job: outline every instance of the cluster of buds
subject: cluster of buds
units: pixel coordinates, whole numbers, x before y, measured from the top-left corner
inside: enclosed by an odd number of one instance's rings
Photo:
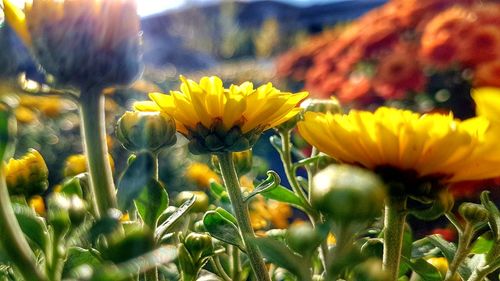
[[[186,236],[178,246],[179,263],[182,270],[183,278],[182,280],[194,280],[198,274],[201,268],[207,263],[209,258],[213,255],[214,250],[211,236],[207,234],[197,233],[192,232]]]

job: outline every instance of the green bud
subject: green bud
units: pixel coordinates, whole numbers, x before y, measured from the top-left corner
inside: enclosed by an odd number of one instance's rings
[[[5,171],[7,186],[11,195],[23,195],[28,198],[43,193],[48,188],[48,169],[44,160],[40,153],[33,149],[31,149],[19,159],[10,159],[5,167]]]
[[[302,224],[294,225],[287,231],[286,238],[287,245],[293,250],[298,253],[304,256],[310,256],[318,246],[321,242],[321,235],[309,224],[304,223]]]
[[[483,206],[479,204],[465,202],[460,205],[458,210],[460,215],[468,222],[472,224],[474,224],[482,222],[486,222],[488,219],[489,213]]]
[[[364,281],[382,281],[391,280],[387,273],[382,270],[382,264],[380,260],[376,259],[368,259],[368,260],[358,265],[353,269],[351,279],[349,280]]]
[[[162,147],[174,145],[176,141],[176,132],[175,121],[168,115],[158,112],[135,112],[127,111],[118,121],[116,127],[116,135],[124,147],[129,151],[136,152],[141,150],[156,151]]]
[[[198,221],[196,222],[195,222],[194,226],[194,230],[197,232],[206,232],[206,229],[204,225],[203,221]]]
[[[196,233],[192,232],[185,237],[184,244],[193,259],[193,261],[198,262],[199,260],[212,255],[214,250],[211,236],[207,234]]]
[[[232,159],[238,175],[243,175],[251,171],[253,163],[253,156],[252,149],[232,153]],[[220,172],[220,167],[219,162],[217,156],[213,155],[212,156],[212,163],[215,169],[219,172]]]
[[[209,204],[209,199],[206,193],[199,191],[183,191],[178,194],[175,200],[176,205],[179,206],[189,199],[194,195],[196,196],[195,202],[192,207],[190,211],[196,213],[201,213],[205,212],[208,208]]]
[[[304,101],[301,105],[301,107],[305,109],[305,111],[313,112],[328,113],[336,114],[341,112],[341,107],[339,101],[334,97],[329,98],[331,99],[308,99]]]
[[[50,196],[48,200],[48,207],[47,218],[48,222],[53,228],[56,233],[62,233],[69,228],[71,224],[71,220],[69,215],[69,211],[71,207],[71,200],[67,197],[63,195],[55,193]]]
[[[84,221],[86,214],[87,211],[85,202],[79,197],[75,195],[74,195],[69,198],[70,201],[69,216],[72,225],[74,226],[78,226]]]
[[[283,229],[272,229],[267,231],[265,236],[268,237],[273,238],[280,241],[285,241],[285,240],[287,236],[287,230]]]
[[[119,263],[124,262],[130,259],[138,257],[148,252],[152,251],[155,247],[155,240],[152,232],[147,228],[134,227],[132,226],[125,234],[115,233],[109,237],[108,247],[103,252],[103,257],[115,263]]]
[[[360,168],[346,165],[331,165],[318,173],[313,179],[313,185],[311,197],[312,205],[319,210],[338,222],[343,222],[347,223],[357,221],[362,221],[369,220],[381,214],[386,194],[384,185],[376,175]]]

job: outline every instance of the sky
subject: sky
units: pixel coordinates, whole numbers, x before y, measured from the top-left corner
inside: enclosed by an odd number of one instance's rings
[[[138,6],[138,13],[142,16],[146,16],[161,12],[166,10],[178,8],[188,3],[206,3],[220,1],[218,0],[137,0]],[[304,5],[308,5],[320,3],[333,2],[340,0],[279,0],[279,1],[288,3],[293,4]],[[27,0],[11,0],[22,7],[23,3]],[[246,1],[255,1],[253,0],[243,0]]]

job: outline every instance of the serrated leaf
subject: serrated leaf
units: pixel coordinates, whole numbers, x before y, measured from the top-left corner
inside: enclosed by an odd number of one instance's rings
[[[190,208],[194,205],[196,198],[195,194],[193,197],[187,200],[174,212],[156,229],[155,234],[156,239],[161,239],[169,230],[175,223],[177,220],[181,218],[184,214],[190,210]]]
[[[304,281],[311,280],[311,273],[307,264],[302,257],[294,253],[283,243],[275,239],[271,238],[255,238],[251,241],[258,246],[265,258],[278,266],[286,269],[298,277],[298,279]]]
[[[83,265],[85,265],[96,268],[103,263],[99,259],[87,249],[85,249],[78,247],[72,247],[68,249],[67,258],[64,264],[63,273],[63,277],[68,277],[71,275],[71,271],[74,270]]]
[[[301,202],[300,198],[296,195],[290,190],[280,185],[272,189],[261,193],[261,195],[265,197],[265,198],[272,199],[277,201],[291,204],[299,208],[303,209],[302,200]]]
[[[165,189],[161,183],[153,179],[148,183],[148,185],[142,191],[138,197],[138,198],[134,200],[137,210],[144,223],[152,229],[156,229],[158,219],[168,206],[168,202],[169,200],[168,195]]]
[[[424,260],[424,259],[419,258],[421,259],[410,260],[403,256],[401,259],[401,262],[406,264],[425,281],[441,281],[443,280],[441,275],[437,269],[432,265]]]
[[[210,234],[212,236],[217,239],[222,241],[236,246],[242,250],[244,250],[245,247],[236,225],[217,212],[213,211],[208,211],[203,218],[203,222],[206,229]]]
[[[142,153],[137,155],[136,159],[129,165],[120,179],[118,184],[117,199],[119,208],[123,211],[130,209],[134,200],[138,197],[154,176],[155,162],[152,153]]]
[[[12,206],[15,215],[21,229],[26,236],[41,250],[45,250],[47,244],[48,238],[48,231],[43,219],[37,216],[35,212],[29,207],[21,204],[13,203]]]

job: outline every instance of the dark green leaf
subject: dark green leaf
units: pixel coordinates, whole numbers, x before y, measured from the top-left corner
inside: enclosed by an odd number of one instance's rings
[[[429,263],[422,259],[410,260],[403,256],[401,261],[406,264],[425,281],[442,281],[443,279],[441,275],[437,269]]]
[[[69,277],[72,271],[83,265],[89,266],[93,268],[97,268],[102,263],[98,257],[87,249],[85,249],[78,247],[72,247],[68,249],[67,258],[64,265],[63,274],[64,277]]]
[[[158,219],[168,206],[168,202],[169,200],[168,195],[165,189],[161,183],[153,179],[152,179],[147,186],[143,189],[138,198],[134,201],[138,212],[145,224],[149,226],[152,229],[156,229],[156,226]]]
[[[119,181],[117,194],[118,206],[122,211],[127,210],[130,208],[134,200],[138,197],[154,176],[155,162],[151,153],[142,153],[137,155],[136,159],[130,164],[122,176]]]
[[[489,214],[489,224],[491,229],[493,233],[494,238],[497,242],[500,241],[500,212],[496,206],[495,203],[490,200],[489,195],[489,191],[484,191],[481,195],[481,201],[483,206],[488,210]]]
[[[194,194],[192,198],[187,200],[174,212],[159,226],[158,227],[155,232],[155,237],[160,240],[162,236],[165,235],[174,224],[179,219],[186,213],[187,213],[194,204],[196,199],[196,195],[195,197]]]
[[[311,271],[310,273],[308,262],[306,261],[300,256],[294,253],[283,243],[275,239],[271,238],[255,238],[252,242],[256,244],[259,248],[266,259],[278,266],[286,269],[298,277],[298,279],[304,281],[311,280]]]
[[[430,243],[431,243],[438,248],[439,248],[448,261],[450,263],[451,263],[455,255],[456,250],[456,246],[453,243],[449,242],[442,238],[442,236],[438,235],[431,235],[426,237],[429,239]]]
[[[302,200],[301,202],[300,198],[296,195],[290,190],[280,185],[272,189],[261,193],[261,195],[265,197],[266,198],[271,199],[282,202],[291,204],[302,209],[303,209]]]
[[[48,231],[43,219],[37,216],[33,210],[29,207],[21,204],[13,203],[12,206],[13,209],[20,226],[24,234],[41,250],[45,250],[47,244],[48,238]]]
[[[222,208],[218,207],[215,211],[234,224],[237,225],[237,221],[235,217],[230,213],[226,210]]]
[[[244,250],[244,244],[239,233],[238,229],[235,224],[217,212],[213,211],[209,211],[204,215],[203,222],[205,227],[208,232],[215,238],[222,241],[236,246],[243,250]]]
[[[117,209],[116,212],[111,212],[105,216],[97,220],[88,232],[90,241],[95,242],[102,235],[106,236],[112,233],[117,230],[120,225],[120,221],[119,221],[121,214]]]

